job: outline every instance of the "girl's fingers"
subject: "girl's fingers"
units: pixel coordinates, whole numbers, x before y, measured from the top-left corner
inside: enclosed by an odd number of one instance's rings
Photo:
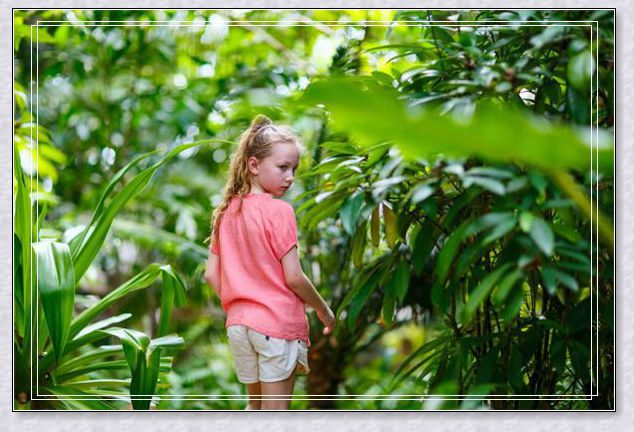
[[[327,326],[325,328],[324,326],[323,333],[324,335],[328,335],[331,331],[331,328]]]

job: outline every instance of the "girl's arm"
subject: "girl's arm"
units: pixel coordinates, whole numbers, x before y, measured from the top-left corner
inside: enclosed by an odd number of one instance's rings
[[[215,254],[211,253],[207,261],[205,270],[204,277],[207,282],[214,290],[219,297],[220,295],[220,291],[219,268],[219,257]]]
[[[336,319],[333,313],[324,300],[304,273],[300,263],[297,251],[297,247],[294,247],[282,257],[281,261],[287,286],[307,304],[313,308],[324,325],[324,334],[329,334],[335,324]]]

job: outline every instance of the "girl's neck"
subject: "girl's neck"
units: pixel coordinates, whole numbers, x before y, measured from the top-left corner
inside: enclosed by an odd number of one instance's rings
[[[256,194],[266,194],[266,192],[258,185],[252,181],[250,189],[249,194],[255,195]]]

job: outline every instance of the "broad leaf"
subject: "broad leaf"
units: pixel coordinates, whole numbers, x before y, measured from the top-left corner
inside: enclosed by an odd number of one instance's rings
[[[32,245],[37,261],[37,283],[47,325],[53,346],[56,359],[61,358],[69,335],[70,325],[74,305],[75,281],[70,251],[66,244],[54,242],[39,242]]]

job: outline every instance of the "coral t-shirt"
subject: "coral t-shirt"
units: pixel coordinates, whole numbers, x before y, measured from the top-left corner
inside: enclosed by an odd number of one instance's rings
[[[220,264],[220,295],[222,306],[227,315],[226,326],[235,325],[244,325],[268,336],[285,339],[300,339],[310,344],[304,301],[286,285],[281,259],[293,246],[297,245],[297,227],[293,207],[284,201],[273,198],[269,193],[245,194],[238,212],[239,198],[234,197],[223,214],[218,228],[219,238],[217,244],[213,235],[209,251],[219,256]]]

